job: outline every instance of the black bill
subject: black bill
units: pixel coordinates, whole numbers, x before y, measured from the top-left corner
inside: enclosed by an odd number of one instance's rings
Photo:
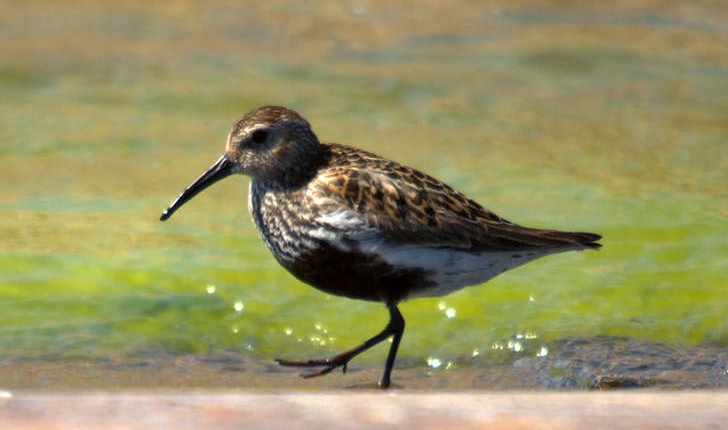
[[[161,215],[160,220],[163,221],[167,220],[177,209],[204,189],[218,181],[232,174],[234,164],[228,159],[226,154],[223,154],[214,164],[182,192]]]

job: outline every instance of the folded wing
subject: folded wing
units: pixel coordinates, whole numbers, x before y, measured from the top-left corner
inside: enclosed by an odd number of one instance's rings
[[[402,246],[425,246],[448,247],[478,252],[558,248],[597,248],[600,236],[592,233],[537,229],[520,226],[502,218],[440,181],[424,173],[366,152],[342,145],[331,145],[332,161],[327,169],[319,174],[313,187],[318,204],[322,205],[328,222],[347,223],[348,231],[364,234],[368,231],[381,235],[390,243]],[[332,208],[328,213],[325,209],[326,205]]]

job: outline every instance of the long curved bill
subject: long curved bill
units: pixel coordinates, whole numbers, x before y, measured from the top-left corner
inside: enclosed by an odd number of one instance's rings
[[[206,188],[218,181],[234,173],[233,170],[234,164],[228,159],[225,153],[219,159],[177,197],[161,215],[160,221],[165,221],[179,208],[185,203]]]

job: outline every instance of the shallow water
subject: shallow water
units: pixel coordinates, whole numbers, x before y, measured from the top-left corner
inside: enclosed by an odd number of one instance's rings
[[[696,4],[650,9],[638,4],[607,9],[525,2],[482,6],[466,2],[454,8],[421,3],[415,8],[376,3],[294,6],[278,2],[255,5],[184,3],[172,7],[136,3],[96,5],[80,9],[32,2],[12,5],[0,20],[0,179],[5,185],[0,193],[0,357],[9,362],[53,363],[135,359],[152,354],[196,357],[232,353],[265,366],[273,357],[302,358],[325,356],[355,344],[380,330],[388,316],[382,306],[328,296],[296,281],[275,263],[255,233],[246,208],[247,178],[228,178],[194,199],[166,223],[157,222],[161,209],[221,153],[228,128],[236,117],[258,105],[276,103],[292,107],[308,118],[321,140],[350,143],[419,168],[442,179],[504,217],[526,225],[600,232],[604,237],[602,250],[549,257],[442,299],[419,299],[400,306],[408,325],[399,357],[406,365],[434,371],[473,356],[476,366],[493,366],[556,354],[568,337],[622,336],[679,347],[727,347],[728,184],[728,12],[725,7]],[[383,347],[356,359],[357,365],[377,373],[385,355]]]

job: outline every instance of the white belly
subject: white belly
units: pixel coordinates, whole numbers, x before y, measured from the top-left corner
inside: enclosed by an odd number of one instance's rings
[[[433,287],[415,292],[406,298],[442,296],[458,290],[467,286],[478,285],[506,271],[548,254],[570,250],[568,248],[544,250],[513,251],[501,252],[470,252],[443,247],[398,247],[381,244],[369,247],[359,247],[362,251],[374,253],[394,267],[407,269],[418,268],[424,269],[428,274],[428,279],[432,281]]]

